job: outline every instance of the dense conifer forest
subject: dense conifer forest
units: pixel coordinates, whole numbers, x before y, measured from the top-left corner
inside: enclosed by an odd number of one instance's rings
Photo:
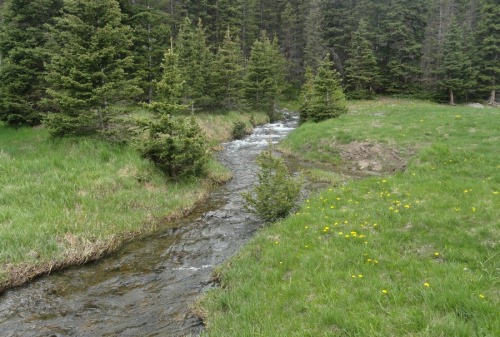
[[[158,101],[164,114],[184,110],[193,112],[251,108],[272,111],[279,98],[296,99],[309,74],[314,77],[327,55],[340,76],[347,98],[371,98],[375,93],[428,98],[453,104],[473,99],[494,104],[500,80],[500,5],[498,0],[205,0],[5,0],[0,2],[1,9],[0,52],[0,119],[8,125],[36,125],[44,119],[55,129],[55,134],[90,133],[109,129],[111,110],[117,105],[143,102],[158,111]]]

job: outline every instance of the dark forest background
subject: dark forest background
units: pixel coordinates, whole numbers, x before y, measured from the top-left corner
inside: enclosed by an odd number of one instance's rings
[[[277,96],[287,99],[297,98],[308,74],[314,74],[323,59],[328,56],[341,76],[343,88],[349,98],[370,98],[376,93],[424,98],[453,103],[474,100],[495,103],[500,73],[500,5],[498,0],[187,0],[112,0],[94,1],[72,0],[2,0],[1,7],[0,54],[0,120],[12,125],[37,124],[45,112],[72,109],[91,109],[97,104],[109,105],[127,100],[150,103],[161,98],[175,104],[187,104],[192,111],[249,108],[270,108]],[[158,90],[161,81],[164,89]]]

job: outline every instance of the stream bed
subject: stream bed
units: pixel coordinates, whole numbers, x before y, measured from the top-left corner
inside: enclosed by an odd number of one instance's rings
[[[213,268],[235,254],[244,243],[249,240],[262,223],[244,208],[244,202],[240,194],[256,182],[255,156],[267,147],[269,141],[276,143],[297,126],[297,117],[290,117],[287,121],[268,124],[255,128],[253,134],[242,140],[237,140],[224,144],[224,149],[218,154],[219,160],[233,172],[233,179],[212,193],[207,201],[201,205],[188,217],[167,225],[155,233],[129,242],[116,252],[96,262],[67,269],[38,279],[26,285],[0,294],[0,337],[64,336],[186,336],[200,334],[204,324],[191,312],[191,306],[204,291],[215,285],[212,279]]]

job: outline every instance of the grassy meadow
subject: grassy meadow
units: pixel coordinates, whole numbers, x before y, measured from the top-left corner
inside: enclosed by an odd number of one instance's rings
[[[364,142],[395,150],[409,161],[404,170],[356,179],[346,179],[332,183],[330,187],[307,200],[295,214],[262,230],[238,255],[221,267],[217,274],[222,286],[208,293],[196,309],[204,316],[207,327],[206,336],[489,336],[500,336],[499,238],[500,233],[500,108],[451,107],[422,101],[385,99],[371,102],[354,102],[350,104],[350,114],[317,124],[306,123],[292,133],[281,145],[284,151],[306,160],[321,162],[323,168],[342,169],[342,153],[337,149],[350,143]]]
[[[15,130],[0,125],[0,290],[22,283],[37,275],[72,264],[79,264],[97,258],[119,246],[122,242],[143,232],[154,230],[160,220],[182,216],[204,198],[215,182],[221,182],[230,179],[230,173],[213,160],[210,164],[208,178],[176,183],[167,181],[149,162],[144,160],[130,147],[109,144],[98,140],[82,138],[66,139],[52,139],[45,128],[26,128]],[[235,119],[245,120],[249,125],[250,115],[230,114],[219,114],[217,118],[201,115],[198,122],[206,129],[217,128],[220,132],[208,135],[213,144],[229,139]],[[265,115],[258,113],[258,119],[263,120]]]

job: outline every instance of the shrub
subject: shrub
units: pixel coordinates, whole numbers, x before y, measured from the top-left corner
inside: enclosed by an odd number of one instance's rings
[[[240,121],[233,123],[233,138],[236,139],[242,139],[246,134],[246,125],[244,122]]]
[[[201,129],[193,118],[179,117],[174,117],[167,115],[163,115],[156,120],[148,122],[146,126],[147,135],[145,140],[139,145],[142,156],[150,160],[169,177],[175,179],[182,179],[194,176],[200,176],[205,174],[209,158],[209,153],[207,145],[207,141]]]
[[[257,163],[260,168],[258,175],[258,183],[251,192],[241,193],[246,203],[246,208],[252,211],[267,222],[273,222],[281,218],[286,217],[295,205],[299,195],[302,183],[300,179],[293,179],[289,174],[286,166],[282,158],[274,156],[271,148],[259,154],[257,158]]]

